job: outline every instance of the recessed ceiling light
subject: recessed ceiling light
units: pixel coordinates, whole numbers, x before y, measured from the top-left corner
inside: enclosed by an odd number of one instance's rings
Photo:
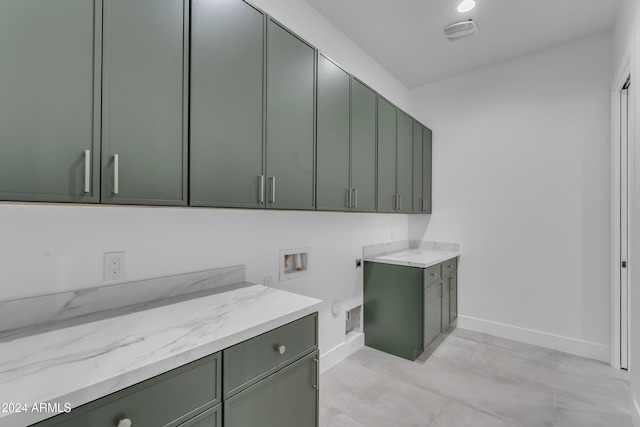
[[[475,7],[475,1],[473,0],[464,0],[458,5],[457,10],[462,13],[467,12],[471,10]]]

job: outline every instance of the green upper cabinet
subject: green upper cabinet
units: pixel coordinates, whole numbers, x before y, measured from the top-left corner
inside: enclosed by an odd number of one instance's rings
[[[348,210],[353,204],[353,192],[350,187],[350,75],[320,53],[318,57],[317,86],[317,188],[316,194],[317,200],[317,210]]]
[[[1,0],[0,5],[0,124],[0,200],[71,202],[99,202],[99,130],[101,22],[102,11],[94,0]]]
[[[357,79],[352,78],[351,85],[351,186],[353,190],[351,210],[363,212],[375,212],[376,208],[376,121],[377,97],[376,93]]]
[[[185,205],[187,200],[187,135],[186,130],[187,70],[188,0],[104,0],[102,115],[102,203],[124,204]]]
[[[314,209],[314,205],[315,99],[315,49],[269,18],[267,32],[267,87],[266,148],[267,206],[280,209]]]
[[[423,179],[422,184],[423,198],[425,201],[425,213],[432,214],[432,131],[424,126],[423,128],[422,136],[423,140],[423,170],[422,175]]]
[[[413,151],[413,212],[418,213],[431,213],[431,193],[432,161],[432,131],[414,120]]]
[[[377,130],[377,194],[378,212],[397,212],[396,176],[396,144],[397,122],[397,108],[382,97],[378,96],[377,105],[378,109]]]
[[[403,213],[408,213],[412,212],[413,186],[413,162],[412,158],[413,154],[413,121],[411,117],[399,109],[397,112],[397,148],[396,183],[397,205],[397,211]]]
[[[192,5],[191,38],[190,157],[190,204],[196,206],[246,207],[253,208],[263,207],[265,183],[263,157],[264,66],[265,14],[242,1],[199,0]]]
[[[413,207],[412,212],[417,213],[424,213],[425,209],[425,205],[423,197],[423,127],[419,122],[414,119],[413,122]]]

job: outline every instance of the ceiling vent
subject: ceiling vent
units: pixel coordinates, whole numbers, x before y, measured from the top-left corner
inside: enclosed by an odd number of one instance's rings
[[[450,41],[460,40],[461,39],[472,36],[478,33],[478,27],[476,23],[470,18],[469,20],[458,22],[445,26],[443,30],[445,35],[448,39]]]

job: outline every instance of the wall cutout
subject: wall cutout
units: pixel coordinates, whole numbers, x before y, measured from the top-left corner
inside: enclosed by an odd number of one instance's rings
[[[300,248],[296,249],[289,249],[281,250],[279,262],[280,266],[280,281],[296,278],[308,275],[309,269],[309,255],[310,253],[309,248]]]
[[[362,332],[361,323],[361,318],[362,306],[358,306],[354,308],[345,312],[346,323],[345,328],[345,333],[347,337],[352,333],[358,333]]]

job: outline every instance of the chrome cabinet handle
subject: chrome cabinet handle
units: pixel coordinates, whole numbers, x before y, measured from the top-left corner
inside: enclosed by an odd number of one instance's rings
[[[265,184],[264,175],[261,175],[260,177],[259,190],[259,204],[263,204],[264,203],[265,189]]]
[[[114,185],[113,194],[117,195],[119,192],[119,156],[118,154],[114,154],[113,159],[114,157]]]
[[[352,207],[352,190],[351,188],[347,188],[346,191],[346,204],[348,208]]]
[[[438,286],[438,297],[442,298],[442,286],[444,285],[440,284]]]
[[[90,150],[85,150],[84,154],[85,156],[85,167],[84,188],[84,192],[89,194],[90,190],[90,184],[91,162],[91,154]]]
[[[354,188],[352,189],[354,194],[353,199],[353,203],[352,207],[356,208],[358,204],[357,189],[358,188]]]
[[[276,349],[281,355],[285,354],[286,350],[286,347],[283,345],[278,345],[277,344]]]
[[[271,185],[271,198],[270,203],[275,203],[276,199],[276,178],[274,177],[270,177]]]
[[[125,419],[120,420],[117,426],[118,427],[131,427],[132,425],[132,421],[129,419],[125,418]]]
[[[426,199],[422,199],[423,211],[427,212],[425,211],[427,211],[427,206]]]
[[[316,384],[313,384],[312,387],[317,390],[319,389],[319,361],[318,357],[316,357],[312,360],[317,364],[315,365],[318,365],[316,369]]]
[[[438,277],[438,273],[431,273],[432,276]]]
[[[398,195],[399,205],[399,206],[398,210],[402,210],[402,202],[401,195]]]

